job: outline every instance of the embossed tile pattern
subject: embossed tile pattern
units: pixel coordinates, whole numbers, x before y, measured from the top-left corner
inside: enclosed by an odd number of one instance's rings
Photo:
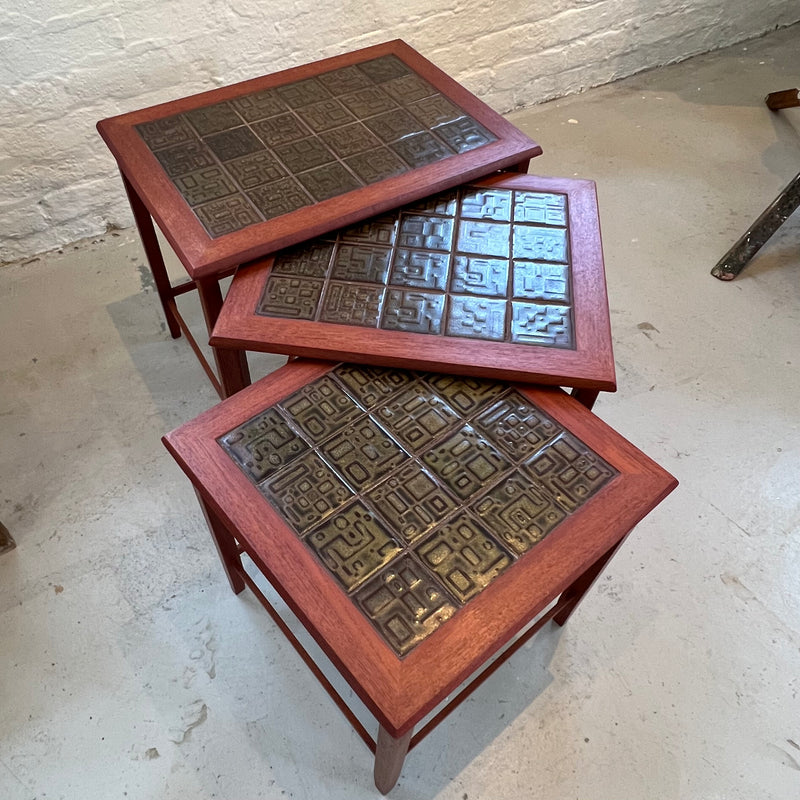
[[[500,383],[477,379],[343,364],[222,436],[218,443],[325,567],[398,656],[403,657],[462,608],[617,475],[603,459],[516,390]]]
[[[138,132],[212,238],[221,236],[434,162],[489,144],[497,138],[392,54],[359,64],[137,126]]]
[[[256,311],[258,315],[355,325],[388,330],[561,348],[575,348],[567,197],[563,194],[468,186],[418,202],[278,254],[266,280],[262,298]],[[285,276],[312,277],[323,282],[294,283],[298,296],[293,297]],[[310,294],[316,298],[311,309]]]

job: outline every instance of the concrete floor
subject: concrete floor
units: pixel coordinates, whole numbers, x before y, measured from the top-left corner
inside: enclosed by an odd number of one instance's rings
[[[596,412],[679,478],[681,487],[641,524],[565,630],[545,628],[409,756],[393,797],[462,800],[517,798],[636,800],[794,798],[800,797],[800,411],[800,219],[790,220],[735,283],[721,283],[708,270],[800,167],[800,108],[771,115],[761,103],[765,93],[799,84],[798,26],[758,40],[511,116],[546,149],[531,169],[541,174],[591,177],[598,182],[620,391],[601,398]],[[0,796],[3,800],[124,798],[347,798],[374,798],[370,754],[249,594],[231,595],[187,481],[160,444],[159,436],[213,404],[215,397],[186,345],[166,336],[136,236],[126,230],[0,270],[0,432],[0,518],[16,538],[18,549],[0,557]],[[283,361],[261,357],[256,370],[264,372]]]

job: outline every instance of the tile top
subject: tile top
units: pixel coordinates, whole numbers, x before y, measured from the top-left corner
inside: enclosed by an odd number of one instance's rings
[[[496,141],[497,137],[396,56],[387,55],[225,101],[136,125],[137,131],[212,239],[293,211]]]
[[[505,384],[458,377],[342,364],[219,438],[220,445],[325,567],[399,658],[407,654],[571,515],[617,473],[603,459],[524,396]]]
[[[573,349],[574,339],[568,200],[566,194],[494,187],[466,186],[372,219],[278,254],[268,275],[256,313],[263,316],[316,321],[400,331]]]

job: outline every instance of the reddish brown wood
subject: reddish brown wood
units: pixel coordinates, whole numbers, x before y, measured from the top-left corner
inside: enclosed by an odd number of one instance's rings
[[[382,794],[387,794],[394,786],[399,778],[412,735],[414,729],[411,729],[399,737],[394,737],[381,726],[379,729],[375,759],[374,774],[375,785]]]
[[[250,378],[246,355],[244,351],[216,347],[212,345],[220,383],[222,387],[222,397],[229,397],[250,384]],[[221,310],[223,302],[218,277],[196,279],[197,289],[208,330],[212,331]]]
[[[570,394],[574,398],[588,409],[592,409],[599,395],[599,390],[581,388],[577,388],[572,390]]]
[[[464,610],[400,661],[327,572],[217,443],[216,438],[333,368],[329,363],[296,360],[166,436],[165,444],[195,485],[212,501],[222,523],[235,534],[251,558],[387,732],[395,738],[402,736],[519,633],[534,618],[623,539],[630,530],[676,486],[675,479],[559,389],[516,387],[621,473],[509,570],[502,574]]]
[[[502,169],[514,168],[541,153],[541,147],[402,41],[396,40],[332,58],[100,121],[98,130],[115,157],[122,171],[146,206],[192,278],[211,275],[271,252],[394,207]],[[358,63],[387,54],[394,54],[499,138],[495,142],[327,200],[214,239],[209,236],[135,129],[136,125],[316,75],[328,70]]]
[[[205,500],[200,491],[196,487],[195,492],[199,502],[232,590],[236,595],[245,589],[244,571],[239,552],[234,536],[230,532],[222,523],[216,514]]]
[[[796,89],[790,89],[775,92],[768,94],[765,100],[766,104],[770,110],[776,111],[782,109],[796,107],[800,106],[800,90]]]
[[[569,203],[575,349],[539,346],[394,331],[305,320],[291,320],[255,314],[274,260],[269,258],[237,271],[210,339],[214,346],[405,368],[438,371],[505,380],[513,380],[574,387],[589,390],[582,401],[590,409],[593,391],[615,391],[616,381],[595,186],[592,181],[551,178],[506,173],[471,183],[475,186],[513,188],[567,194]]]

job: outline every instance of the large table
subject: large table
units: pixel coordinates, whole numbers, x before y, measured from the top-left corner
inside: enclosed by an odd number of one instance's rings
[[[550,619],[563,625],[632,528],[677,485],[675,479],[560,389],[525,386],[450,375],[297,359],[164,437],[165,444],[195,486],[233,591],[251,588],[375,754],[375,785],[387,793],[398,779],[407,753],[493,670]],[[272,585],[377,720],[377,737],[365,729],[263,594],[241,560],[244,554]],[[467,680],[468,684],[425,722],[427,717]]]
[[[542,152],[539,146],[401,40],[397,40],[103,120],[97,127],[118,163],[171,334],[186,334],[220,395],[226,396],[250,383],[244,351],[214,349],[218,377],[204,358],[177,308],[176,297],[196,288],[210,333],[223,303],[219,280],[244,262],[498,170],[526,171],[530,159]],[[176,253],[191,280],[173,287],[165,267],[153,219]]]

